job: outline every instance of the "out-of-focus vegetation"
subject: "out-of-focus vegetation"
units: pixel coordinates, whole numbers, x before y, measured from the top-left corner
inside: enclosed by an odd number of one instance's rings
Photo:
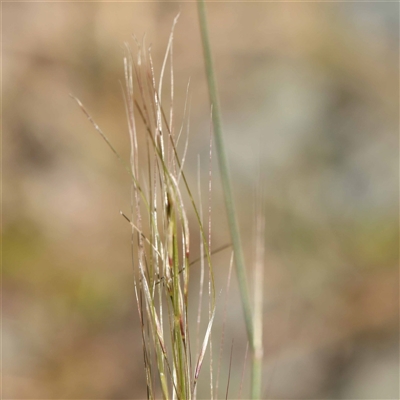
[[[210,32],[213,43],[225,129],[248,265],[253,261],[254,190],[260,168],[264,179],[266,223],[265,313],[264,318],[264,396],[274,398],[398,398],[399,354],[398,241],[399,5],[395,3],[242,3],[208,3]],[[201,156],[203,193],[207,191],[209,109],[195,3],[3,3],[3,256],[2,353],[3,398],[145,398],[145,378],[130,256],[130,229],[118,210],[129,210],[130,180],[68,94],[79,97],[122,154],[129,158],[127,126],[119,80],[123,80],[122,45],[134,33],[151,45],[157,75],[160,69],[173,17],[181,10],[174,46],[176,122],[182,118],[187,83],[190,77],[191,112],[190,140],[186,166],[191,185],[196,188],[197,154]],[[225,343],[235,337],[230,395],[237,396],[247,340],[236,283],[232,284],[227,314]],[[212,196],[213,244],[215,248],[229,241],[216,164]],[[230,255],[228,251],[214,256],[217,289],[225,288]],[[225,382],[228,373],[229,349],[226,345],[220,382]],[[218,344],[223,322],[215,321],[214,341]],[[223,295],[216,306],[223,309]]]

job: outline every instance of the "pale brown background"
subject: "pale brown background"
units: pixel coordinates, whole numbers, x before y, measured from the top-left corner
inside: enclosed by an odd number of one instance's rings
[[[263,391],[265,398],[393,399],[399,396],[398,251],[399,3],[333,3],[230,2],[208,4],[210,32],[215,58],[227,144],[249,273],[253,258],[254,193],[259,168],[263,171],[266,215],[265,317],[264,330],[265,354]],[[135,48],[131,34],[148,37],[158,76],[173,18],[182,11],[175,33],[176,120],[181,119],[187,82],[191,78],[191,127],[187,172],[192,186],[196,185],[197,155],[202,158],[204,191],[207,185],[209,108],[195,4],[166,2],[108,3],[2,3],[3,217],[2,391],[5,399],[29,398],[42,399],[123,399],[145,397],[145,381],[129,251],[130,229],[118,213],[129,208],[129,179],[68,94],[78,96],[124,156],[128,154],[127,127],[119,81],[123,79],[123,43],[127,41]],[[235,338],[230,396],[236,399],[246,344],[246,338],[236,283],[233,279],[227,313],[225,345],[219,396],[224,397],[231,339]],[[216,163],[214,159],[213,242],[215,248],[229,241]],[[218,291],[222,289],[214,335],[215,360],[218,356],[229,251],[214,257]],[[200,396],[209,397],[204,383],[200,387]]]

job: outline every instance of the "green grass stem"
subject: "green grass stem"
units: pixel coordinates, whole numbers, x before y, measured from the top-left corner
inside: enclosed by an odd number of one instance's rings
[[[254,325],[248,288],[247,279],[239,229],[237,221],[233,195],[231,187],[229,168],[224,144],[220,109],[215,75],[208,31],[206,11],[204,0],[197,0],[200,27],[208,85],[210,101],[212,106],[212,116],[216,149],[219,165],[226,209],[234,253],[235,263],[241,299],[249,343],[253,352],[252,373],[252,384],[251,386],[252,398],[260,398],[261,394],[262,360],[257,353],[254,331]]]

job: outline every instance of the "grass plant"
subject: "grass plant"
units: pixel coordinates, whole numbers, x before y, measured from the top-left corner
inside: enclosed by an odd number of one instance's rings
[[[130,47],[126,44],[124,62],[125,82],[122,86],[125,102],[130,144],[130,162],[125,162],[111,142],[78,99],[74,98],[98,132],[123,165],[131,178],[131,198],[130,213],[120,212],[131,226],[132,263],[135,273],[135,292],[141,330],[147,390],[147,398],[152,399],[159,398],[176,400],[196,399],[199,376],[205,359],[207,346],[210,350],[209,381],[211,399],[218,398],[219,379],[224,336],[221,341],[216,381],[214,386],[213,354],[211,333],[216,311],[216,299],[211,254],[211,139],[210,148],[209,200],[207,227],[203,225],[203,218],[200,185],[198,190],[201,205],[197,206],[183,168],[188,144],[188,100],[186,95],[184,118],[178,129],[174,111],[173,35],[178,16],[174,21],[159,78],[156,77],[151,51],[146,49],[145,43],[136,40],[137,56],[133,56]],[[199,11],[210,91],[212,123],[210,127],[210,140],[213,126],[234,252],[234,256],[250,346],[253,352],[252,397],[259,397],[262,350],[261,336],[255,333],[244,263],[221,131],[221,121],[210,49],[207,35],[204,4],[199,2]],[[192,345],[191,334],[193,329],[189,327],[189,290],[190,272],[192,265],[199,261],[201,268],[195,346]],[[205,274],[208,268],[208,319],[205,330],[201,336],[200,332]],[[200,238],[200,260],[191,260],[192,232],[198,229]],[[262,295],[258,286],[256,314],[261,315]],[[169,96],[164,95],[163,86],[169,69]],[[188,206],[194,211],[196,224],[190,224],[188,215]],[[225,397],[228,396],[230,371]],[[146,140],[140,140],[139,135],[144,135]],[[262,274],[259,269],[256,281]],[[257,324],[257,332],[263,332]],[[229,290],[230,271],[227,281]],[[165,98],[169,99],[165,108]]]
[[[137,42],[138,56],[134,58],[128,45],[126,45],[124,62],[125,80],[123,87],[130,141],[130,162],[126,163],[79,100],[75,99],[88,118],[131,176],[132,190],[130,216],[120,212],[132,227],[132,261],[135,271],[135,292],[142,335],[143,352],[148,398],[153,399],[160,397],[159,387],[163,399],[191,399],[196,397],[196,388],[210,339],[215,313],[215,288],[210,253],[211,232],[204,229],[201,216],[187,181],[183,168],[187,144],[183,156],[179,157],[177,147],[185,129],[183,124],[178,132],[174,131],[173,90],[173,28],[172,30],[160,76],[157,82],[150,50],[146,50],[145,44]],[[188,313],[189,307],[189,288],[190,268],[195,261],[190,261],[192,228],[189,223],[182,190],[186,190],[197,220],[197,228],[200,232],[202,256],[209,271],[209,317],[206,330],[195,356],[192,352]],[[162,85],[168,58],[171,62],[170,109],[168,115],[162,103]],[[139,148],[138,118],[146,136],[146,149]],[[140,168],[147,164],[146,174]],[[198,317],[198,333],[200,324]]]

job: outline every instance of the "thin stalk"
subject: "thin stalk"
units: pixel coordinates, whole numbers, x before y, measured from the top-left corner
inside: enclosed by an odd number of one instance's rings
[[[254,240],[255,246],[254,286],[254,312],[253,316],[254,320],[254,343],[253,366],[260,371],[262,367],[263,353],[263,345],[262,341],[263,329],[263,293],[265,249],[265,213],[263,209],[263,198],[261,173],[257,187],[255,202],[255,236]],[[261,374],[252,374],[252,388],[256,388],[261,393],[262,382],[261,381]]]
[[[254,335],[254,326],[246,275],[244,259],[234,203],[233,195],[231,187],[227,156],[226,156],[222,130],[221,114],[220,110],[215,76],[208,31],[205,4],[204,0],[197,0],[200,27],[208,85],[210,101],[212,105],[212,116],[216,149],[219,165],[221,177],[221,181],[232,242],[234,253],[236,270],[247,332],[249,343],[253,352],[252,373],[252,398],[260,398],[261,394],[261,363],[256,354]]]

